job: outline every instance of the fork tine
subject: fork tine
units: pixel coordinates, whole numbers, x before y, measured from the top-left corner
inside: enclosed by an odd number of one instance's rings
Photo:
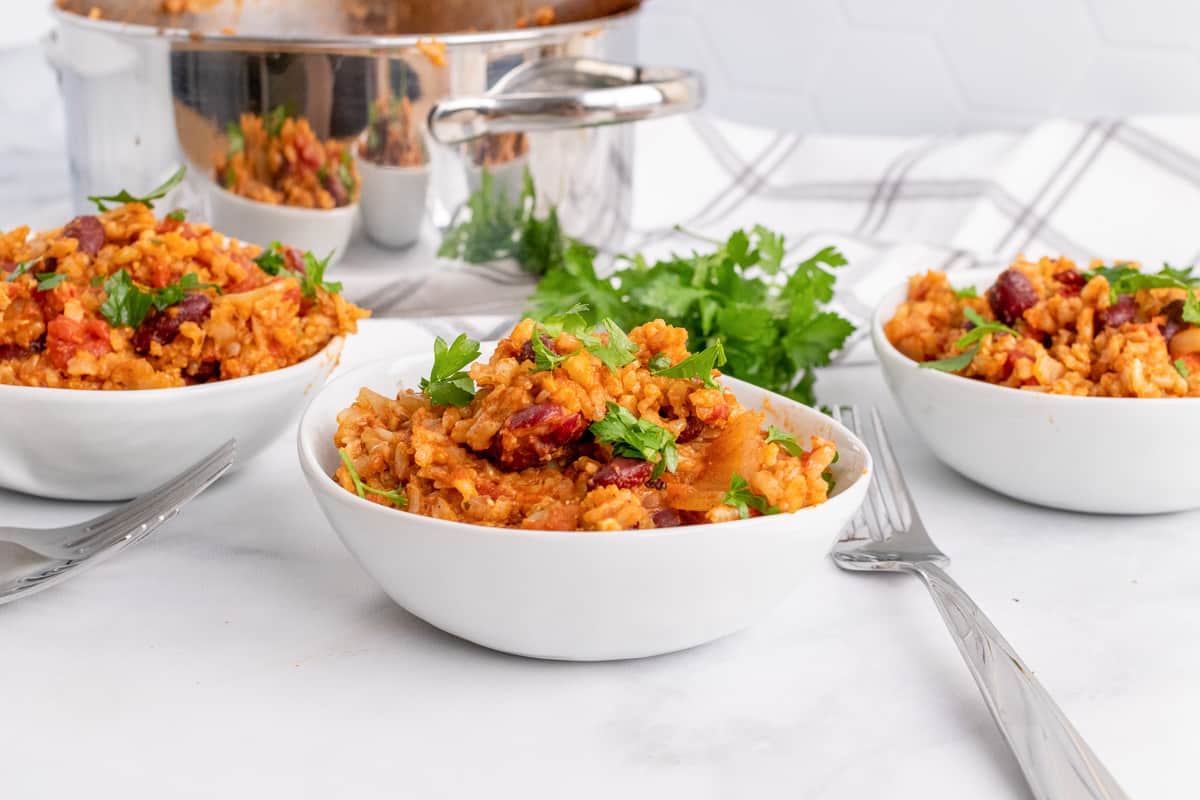
[[[897,530],[892,524],[885,499],[884,487],[881,483],[881,471],[877,466],[874,474],[869,482],[867,500],[864,505],[869,512],[868,527],[872,539],[879,540],[886,539]],[[873,454],[879,451],[878,435],[871,425],[867,423],[858,407],[851,406],[854,431],[863,439],[869,451]]]
[[[863,507],[861,505],[855,512],[849,524],[849,528],[854,538],[869,538],[870,533]],[[851,417],[854,409],[850,406],[842,405],[831,408],[833,418],[839,423],[844,425],[858,436],[858,432]]]
[[[212,482],[232,464],[236,454],[236,441],[229,440],[202,461],[150,491],[87,524],[80,538],[62,546],[78,550],[90,547],[120,531],[121,536],[132,534],[143,536],[150,531],[137,532],[130,530],[130,526],[136,526],[139,519],[147,518],[142,524],[151,526],[151,530],[166,519],[160,519],[166,513],[184,503]]]
[[[881,469],[877,468],[876,477],[886,481],[888,491],[883,493],[891,499],[895,512],[895,526],[897,530],[903,530],[921,523],[910,491],[905,481],[896,456],[887,434],[877,407],[871,409],[871,426],[875,434],[873,438],[876,442]]]

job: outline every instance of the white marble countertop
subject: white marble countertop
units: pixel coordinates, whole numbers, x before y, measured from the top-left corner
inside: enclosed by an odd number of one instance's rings
[[[0,610],[0,640],[3,644],[0,741],[6,796],[237,797],[880,798],[1024,798],[1023,783],[924,589],[911,577],[845,575],[828,566],[826,603],[816,607],[787,602],[747,631],[691,651],[642,661],[587,664],[541,662],[489,652],[437,631],[394,605],[360,570],[335,537],[305,487],[289,436],[199,498],[151,539],[95,571]],[[923,515],[939,544],[955,559],[951,571],[1004,631],[1133,798],[1192,796],[1192,760],[1200,745],[1200,583],[1199,513],[1141,518],[1091,517],[1024,506],[969,483],[935,461],[897,415],[873,366],[827,369],[818,384],[823,400],[882,404]],[[369,321],[347,350],[346,362],[427,345],[427,335],[402,321]],[[99,507],[46,501],[0,492],[0,519],[11,524],[48,525],[90,517]]]

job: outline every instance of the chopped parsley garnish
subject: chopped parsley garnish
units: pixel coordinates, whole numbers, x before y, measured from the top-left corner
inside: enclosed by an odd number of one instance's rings
[[[469,196],[466,206],[468,217],[447,230],[437,254],[441,258],[457,258],[470,263],[482,263],[512,257],[523,270],[540,276],[563,266],[566,249],[575,241],[563,235],[555,207],[551,207],[543,219],[536,215],[537,199],[531,175],[526,167],[522,190],[515,202],[497,188],[492,174],[483,167],[479,188]],[[588,246],[575,244],[594,254]],[[566,302],[556,307],[573,305]]]
[[[407,499],[403,491],[399,488],[389,491],[379,490],[367,485],[362,481],[345,449],[339,448],[339,455],[349,475],[359,497],[365,499],[365,493],[369,492],[389,500],[395,507],[403,509],[407,507]]]
[[[766,498],[752,492],[746,479],[735,473],[731,479],[730,489],[723,496],[721,502],[736,509],[741,519],[748,519],[750,508],[764,515],[779,514],[779,508],[768,505]]]
[[[289,269],[283,247],[279,241],[272,241],[269,248],[253,260],[267,274],[273,276],[282,275],[295,278],[300,282],[303,296],[311,298],[316,296],[318,288],[330,293],[339,293],[343,285],[339,282],[329,282],[324,280],[324,274],[333,255],[332,251],[323,259],[319,260],[309,251],[305,251],[301,257],[306,271],[302,273]]]
[[[231,157],[244,151],[244,136],[239,124],[235,121],[230,120],[226,125],[227,147],[227,154]]]
[[[652,372],[654,372],[671,367],[671,359],[666,353],[660,352],[653,356],[648,363],[648,369]]]
[[[608,334],[608,339],[606,343],[597,343],[587,348],[590,353],[600,359],[611,370],[615,372],[621,367],[636,360],[637,346],[633,344],[625,332],[611,319],[605,318],[601,324]]]
[[[831,470],[829,468],[823,472],[821,477],[827,482],[827,492],[830,493],[836,488],[836,481]],[[839,461],[840,453],[835,451],[834,457],[830,463],[831,467]]]
[[[90,196],[86,199],[96,204],[100,212],[108,211],[107,203],[140,203],[149,208],[154,208],[153,201],[164,197],[173,189],[181,183],[186,173],[186,165],[181,165],[172,176],[162,184],[141,197],[135,196],[123,188],[118,194],[109,196]]]
[[[801,457],[805,452],[793,435],[772,425],[768,425],[767,443],[776,442],[791,455],[797,457]]]
[[[52,272],[40,272],[34,274],[38,281],[37,291],[48,291],[58,286],[68,277],[66,273]]]
[[[559,354],[542,340],[543,334],[540,326],[535,325],[531,344],[535,357],[534,372],[547,371],[553,370],[570,356]]]
[[[1160,288],[1184,289],[1186,292],[1182,314],[1183,321],[1193,324],[1200,324],[1200,302],[1194,290],[1200,283],[1200,279],[1193,275],[1193,268],[1177,269],[1165,264],[1158,273],[1145,273],[1124,264],[1117,264],[1111,267],[1101,267],[1085,272],[1085,277],[1089,280],[1095,277],[1103,277],[1108,281],[1110,289],[1110,305],[1115,304],[1120,295],[1133,294],[1140,290]]]
[[[40,257],[23,262],[17,263],[14,268],[9,274],[7,278],[7,282],[13,282],[22,275],[29,271],[35,265],[41,261],[43,257]]]
[[[202,284],[195,273],[187,273],[177,281],[160,289],[145,290],[135,284],[127,271],[123,268],[103,281],[103,288],[108,296],[100,308],[102,314],[113,327],[125,326],[137,328],[143,321],[152,306],[161,311],[180,302],[188,292],[211,288],[219,290],[214,284]]]
[[[726,358],[721,341],[717,340],[715,344],[698,353],[693,354],[673,366],[655,371],[651,374],[659,376],[686,379],[697,378],[701,379],[707,388],[719,388],[712,376],[712,370],[725,364]]]
[[[434,341],[434,362],[429,378],[420,380],[420,388],[435,405],[466,406],[475,395],[475,384],[465,369],[480,356],[480,342],[467,338],[466,334],[461,334],[449,345],[439,336]]]
[[[286,103],[277,106],[270,110],[264,117],[264,128],[270,137],[275,138],[279,136],[287,118],[293,115],[290,104]]]
[[[978,293],[976,287],[972,286],[969,286],[953,290],[957,298],[962,299],[974,299],[978,297]]]
[[[1185,379],[1190,376],[1190,371],[1183,358],[1174,359],[1173,365],[1177,372]]]
[[[568,242],[564,248],[561,267],[546,273],[529,302],[533,318],[582,301],[591,305],[586,319],[595,324],[608,317],[628,329],[649,319],[662,318],[669,324],[686,328],[693,347],[701,351],[721,343],[733,375],[810,405],[814,403],[815,368],[829,364],[833,353],[842,347],[855,326],[826,306],[832,299],[836,279],[832,270],[847,263],[835,248],[825,248],[785,273],[782,261],[787,250],[784,238],[759,225],[750,231],[736,231],[708,252],[695,252],[650,264],[641,254],[622,258],[626,264],[602,278],[597,275],[595,251],[586,245]]]
[[[660,477],[664,471],[675,472],[678,462],[678,454],[672,434],[666,429],[647,420],[637,418],[630,411],[610,400],[607,404],[608,411],[604,418],[591,424],[590,429],[597,442],[612,444],[614,455],[630,457],[654,463],[653,477]]]
[[[954,344],[958,349],[969,348],[959,355],[935,361],[919,362],[918,367],[948,372],[959,371],[971,363],[981,346],[977,343],[986,335],[1004,333],[1020,338],[1020,334],[1010,327],[999,322],[985,320],[975,309],[964,307],[964,314],[974,327],[958,339]]]
[[[184,208],[177,208],[167,214],[167,218],[180,223],[186,221],[188,210]]]

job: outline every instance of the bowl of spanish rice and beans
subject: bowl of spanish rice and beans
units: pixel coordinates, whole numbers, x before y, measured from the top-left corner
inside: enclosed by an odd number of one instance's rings
[[[272,241],[282,241],[336,263],[348,245],[357,219],[361,182],[351,143],[318,136],[304,117],[291,114],[285,106],[279,106],[264,115],[246,113],[227,125],[221,151],[217,154],[209,199],[214,227],[229,236],[265,247]]]
[[[1131,263],[1077,265],[1065,258],[1018,259],[1004,271],[917,274],[891,292],[877,308],[872,334],[887,382],[911,425],[939,458],[960,473],[992,489],[1029,502],[1071,510],[1102,513],[1155,513],[1200,507],[1200,474],[1184,463],[1185,454],[1200,443],[1200,309],[1191,271],[1166,267],[1155,272]]]
[[[719,373],[720,346],[689,354],[686,331],[655,320],[625,333],[607,320],[598,331],[582,324],[523,320],[506,339],[484,347],[463,337],[436,345],[434,356],[416,355],[361,366],[328,385],[305,411],[298,438],[302,468],[326,515],[348,549],[397,603],[439,628],[493,649],[539,657],[580,660],[640,657],[691,647],[742,629],[797,587],[817,598],[831,568],[823,555],[865,495],[871,458],[853,435],[825,414]]]
[[[294,419],[309,392],[325,380],[337,361],[344,338],[366,313],[346,301],[324,277],[324,264],[311,255],[282,247],[269,251],[228,240],[209,226],[190,222],[181,208],[159,218],[146,202],[134,200],[93,215],[80,216],[55,229],[33,233],[24,226],[0,234],[0,405],[0,487],[50,497],[91,500],[120,500],[146,491],[234,436],[242,459],[254,456]]]

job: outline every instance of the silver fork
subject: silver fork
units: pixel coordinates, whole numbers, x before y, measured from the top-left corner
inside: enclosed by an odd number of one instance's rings
[[[15,574],[0,577],[0,604],[7,603],[54,585],[114,555],[125,548],[140,541],[177,514],[180,508],[223,474],[235,462],[236,441],[230,440],[193,466],[149,492],[99,517],[68,527],[41,530],[0,526],[0,542],[14,543],[40,558]]]
[[[845,570],[912,572],[924,581],[972,674],[997,725],[1014,754],[1034,796],[1040,800],[1119,800],[1128,798],[1018,655],[961,587],[942,568],[950,562],[928,537],[905,483],[876,408],[867,417],[854,406],[835,407],[833,416],[863,438],[877,465],[865,503],[831,551],[835,563]]]

